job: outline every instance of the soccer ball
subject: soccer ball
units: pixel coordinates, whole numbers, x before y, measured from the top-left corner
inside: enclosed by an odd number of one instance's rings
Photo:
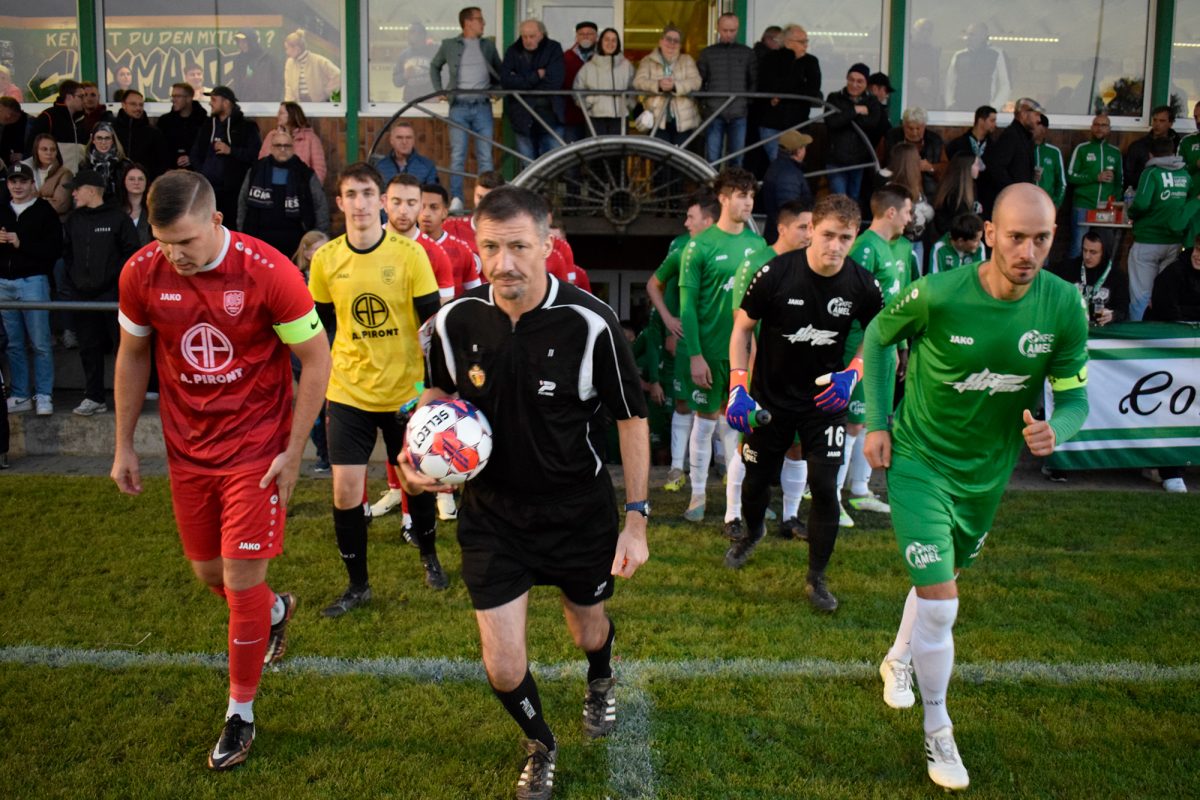
[[[459,485],[472,478],[484,469],[492,451],[492,431],[489,422],[475,406],[463,399],[443,399],[434,401],[417,409],[408,421],[406,435],[410,460],[417,470],[445,485]]]

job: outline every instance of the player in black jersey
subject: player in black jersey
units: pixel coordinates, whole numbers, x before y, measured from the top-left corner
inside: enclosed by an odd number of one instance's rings
[[[591,738],[606,735],[616,724],[616,710],[611,657],[614,629],[603,603],[613,592],[614,576],[630,577],[647,558],[646,532],[649,439],[645,402],[632,353],[609,306],[592,296],[547,274],[544,261],[551,251],[547,202],[529,190],[504,186],[489,193],[475,211],[476,237],[487,283],[444,306],[436,317],[422,402],[455,394],[475,404],[491,422],[495,443],[487,468],[466,485],[458,517],[458,537],[463,551],[463,576],[476,610],[486,671],[494,692],[525,733],[528,759],[517,788],[517,798],[551,797],[557,745],[544,716],[526,655],[526,618],[531,586],[552,584],[560,589],[567,625],[589,664],[583,717],[584,733]],[[620,531],[612,482],[602,462],[608,415],[617,421],[627,498]],[[408,491],[438,490],[432,481],[416,473],[402,456],[402,479]]]
[[[824,574],[837,538],[839,511],[835,478],[843,455],[847,407],[851,392],[862,373],[861,349],[848,366],[843,362],[843,348],[853,320],[865,327],[882,308],[882,294],[873,276],[846,256],[858,233],[860,214],[856,203],[843,195],[831,195],[819,201],[813,209],[813,235],[810,247],[773,258],[755,274],[735,315],[730,349],[731,387],[727,412],[729,424],[746,434],[741,452],[746,468],[743,498],[746,532],[732,543],[726,555],[726,566],[741,567],[765,532],[763,523],[771,482],[778,477],[785,452],[798,438],[809,466],[809,482],[813,500],[808,521],[809,563],[805,590],[811,604],[819,610],[833,612],[838,602],[826,587]],[[751,429],[749,416],[757,407],[769,410],[773,420],[767,425]],[[752,377],[747,388],[751,336],[761,322]]]

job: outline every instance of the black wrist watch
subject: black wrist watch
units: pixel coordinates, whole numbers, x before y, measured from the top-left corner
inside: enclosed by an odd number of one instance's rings
[[[650,508],[648,500],[639,501],[626,503],[624,507],[625,512],[638,512],[645,518],[649,517]]]

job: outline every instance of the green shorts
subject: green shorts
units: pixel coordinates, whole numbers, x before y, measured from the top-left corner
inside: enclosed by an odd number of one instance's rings
[[[676,359],[683,362],[687,365],[688,379],[688,391],[687,400],[690,408],[696,413],[717,413],[722,411],[726,405],[729,386],[729,360],[723,360],[715,361],[706,359],[711,375],[711,388],[705,389],[695,386],[690,377],[690,359]]]
[[[948,481],[926,466],[914,460],[894,455],[887,473],[888,497],[898,547],[914,586],[927,586],[953,580],[957,570],[969,567],[980,554],[1004,492],[964,496],[955,494]]]
[[[848,424],[865,424],[866,420],[865,405],[865,394],[863,386],[864,382],[861,380],[855,384],[847,410],[847,420]]]

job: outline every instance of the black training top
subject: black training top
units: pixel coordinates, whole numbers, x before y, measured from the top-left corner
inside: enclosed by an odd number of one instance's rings
[[[438,311],[427,364],[427,384],[466,399],[477,406],[491,423],[494,439],[489,465],[469,484],[475,490],[503,493],[542,501],[593,486],[604,464],[606,410],[619,420],[648,414],[634,357],[611,308],[592,295],[549,276],[547,295],[539,306],[521,316],[515,326],[493,300],[491,285],[477,287]]]
[[[750,392],[764,408],[804,412],[814,409],[812,398],[824,390],[813,383],[817,377],[844,369],[845,343],[853,321],[857,320],[864,329],[884,305],[879,285],[871,274],[848,257],[838,273],[829,277],[818,275],[808,266],[806,249],[775,257],[760,269],[751,280],[740,306],[752,319],[761,320]]]

